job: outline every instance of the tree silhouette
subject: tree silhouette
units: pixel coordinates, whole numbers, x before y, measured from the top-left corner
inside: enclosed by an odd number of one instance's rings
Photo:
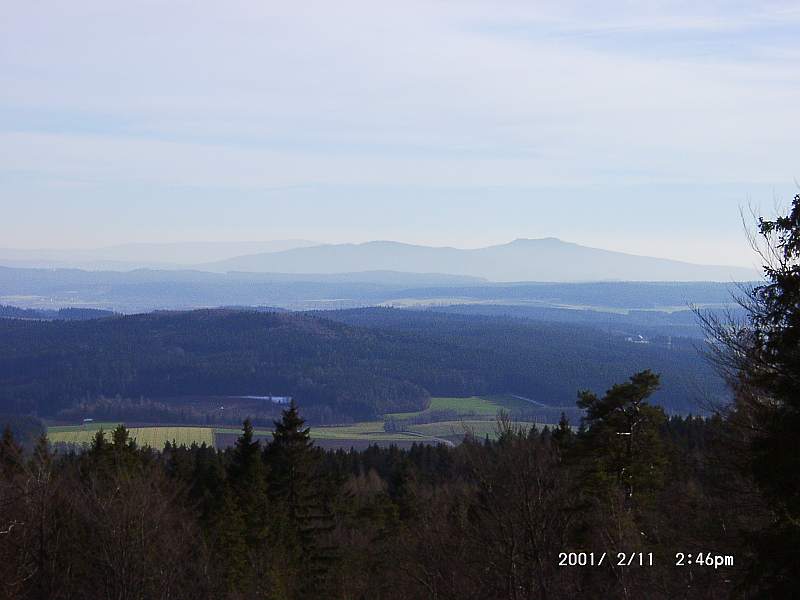
[[[334,556],[333,549],[327,538],[333,527],[333,521],[328,500],[325,496],[325,483],[320,472],[320,456],[310,437],[310,433],[293,400],[290,407],[282,412],[282,419],[275,422],[273,440],[266,449],[265,458],[269,467],[269,490],[272,501],[283,508],[288,521],[289,534],[297,542],[303,563],[301,595],[311,597],[320,590]]]

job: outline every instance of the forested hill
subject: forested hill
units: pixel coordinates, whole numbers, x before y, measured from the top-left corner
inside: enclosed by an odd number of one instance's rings
[[[724,384],[702,353],[701,343],[696,339],[659,337],[645,344],[632,343],[624,336],[609,333],[606,328],[569,323],[547,322],[503,316],[460,314],[375,307],[359,309],[316,312],[312,314],[350,325],[415,338],[417,347],[416,382],[430,390],[433,395],[446,395],[437,373],[445,366],[461,373],[479,374],[478,380],[470,377],[462,388],[466,393],[472,384],[480,388],[473,393],[502,391],[520,394],[553,405],[574,405],[578,389],[606,389],[633,372],[648,368],[662,374],[662,387],[653,398],[668,410],[683,413],[699,413],[710,403],[726,401],[728,393]]]
[[[33,410],[43,415],[52,414],[82,399],[92,399],[101,395],[152,398],[213,395],[291,395],[307,406],[328,405],[334,413],[366,418],[385,412],[424,409],[429,397],[423,389],[399,377],[386,375],[392,369],[377,366],[393,349],[391,336],[295,313],[263,313],[228,310],[203,310],[188,312],[162,312],[78,322],[0,320],[0,402],[16,411]]]
[[[695,400],[709,394],[720,397],[723,388],[691,344],[674,343],[671,349],[665,346],[633,344],[594,329],[564,324],[547,324],[503,318],[435,314],[385,309],[368,309],[314,314],[207,310],[188,312],[165,312],[73,322],[0,319],[0,411],[33,411],[45,416],[85,399],[106,396],[161,398],[207,395],[291,395],[308,408],[326,406],[332,414],[367,420],[383,413],[417,410],[426,407],[429,395],[458,396],[510,392],[555,405],[573,405],[579,388],[603,389],[646,367],[662,373],[663,388],[656,399],[671,410],[696,412]]]

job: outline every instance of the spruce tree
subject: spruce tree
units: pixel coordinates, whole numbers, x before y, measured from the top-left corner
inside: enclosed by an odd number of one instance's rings
[[[238,500],[230,489],[225,489],[219,499],[217,508],[209,517],[209,521],[207,525],[207,539],[218,561],[214,566],[217,590],[221,598],[233,593],[246,591],[253,581],[250,575],[245,517],[240,508]]]
[[[137,452],[137,445],[135,440],[131,438],[129,430],[124,425],[120,424],[112,431],[110,448],[113,464],[118,472],[126,472],[131,473],[136,466],[141,464],[140,457]]]
[[[105,436],[105,432],[101,427],[94,435],[90,446],[90,450],[92,453],[103,454],[108,446],[107,440]]]
[[[243,424],[242,435],[237,439],[232,454],[232,458],[228,471],[228,478],[231,490],[236,499],[243,521],[245,529],[244,534],[248,547],[255,548],[261,546],[267,534],[267,489],[266,472],[261,453],[260,442],[254,438],[254,432],[251,420],[247,419]]]
[[[284,509],[290,531],[298,542],[304,571],[303,595],[310,597],[319,592],[333,556],[333,549],[325,541],[325,534],[333,529],[333,521],[325,494],[325,483],[319,471],[319,455],[310,437],[310,431],[300,416],[296,405],[293,401],[289,408],[283,411],[281,420],[276,422],[272,440],[265,452],[265,458],[269,466],[270,498]]]
[[[553,442],[559,447],[565,448],[569,445],[573,437],[573,433],[569,421],[564,412],[562,412],[557,428],[553,431],[552,436]],[[531,430],[535,433],[535,425]]]
[[[274,422],[273,442],[268,446],[265,455],[271,470],[271,487],[272,495],[275,499],[285,502],[292,512],[292,518],[300,518],[306,511],[306,505],[311,493],[312,485],[312,472],[315,461],[315,457],[309,429],[305,427],[305,421],[300,417],[296,405],[292,403],[289,409],[282,411],[282,420]]]

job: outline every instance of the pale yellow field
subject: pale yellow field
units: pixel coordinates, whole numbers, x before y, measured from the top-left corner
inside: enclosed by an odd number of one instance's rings
[[[214,446],[214,429],[207,427],[145,427],[141,428],[129,428],[130,437],[136,440],[138,446],[148,446],[154,449],[162,450],[166,442],[175,442],[179,445],[184,444],[188,446],[194,443],[200,444],[205,443],[209,446]],[[48,437],[51,443],[65,442],[78,445],[89,444],[96,433],[97,427],[86,428],[80,427],[56,427],[48,430]],[[113,426],[103,429],[106,433],[106,439],[110,441]]]

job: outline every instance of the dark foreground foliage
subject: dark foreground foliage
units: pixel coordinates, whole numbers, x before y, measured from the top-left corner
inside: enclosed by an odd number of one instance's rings
[[[721,419],[671,418],[646,401],[658,384],[658,377],[645,371],[601,397],[586,392],[581,397],[590,417],[578,433],[564,424],[551,430],[521,430],[501,418],[496,441],[469,438],[457,448],[418,445],[408,450],[372,447],[362,452],[324,452],[311,445],[303,421],[293,406],[276,425],[273,441],[262,448],[247,422],[235,447],[224,452],[203,446],[167,447],[160,453],[136,447],[123,427],[97,437],[83,454],[51,455],[44,437],[32,453],[24,454],[8,431],[0,444],[0,598],[340,598],[389,599],[426,598],[722,598],[747,594],[759,586],[743,577],[754,556],[749,536],[768,518],[763,499],[745,482],[736,479],[721,441],[725,424]],[[675,567],[676,552],[713,552],[736,555],[737,568]],[[608,553],[602,567],[561,567],[560,552]],[[617,552],[654,554],[654,566],[617,567]]]

